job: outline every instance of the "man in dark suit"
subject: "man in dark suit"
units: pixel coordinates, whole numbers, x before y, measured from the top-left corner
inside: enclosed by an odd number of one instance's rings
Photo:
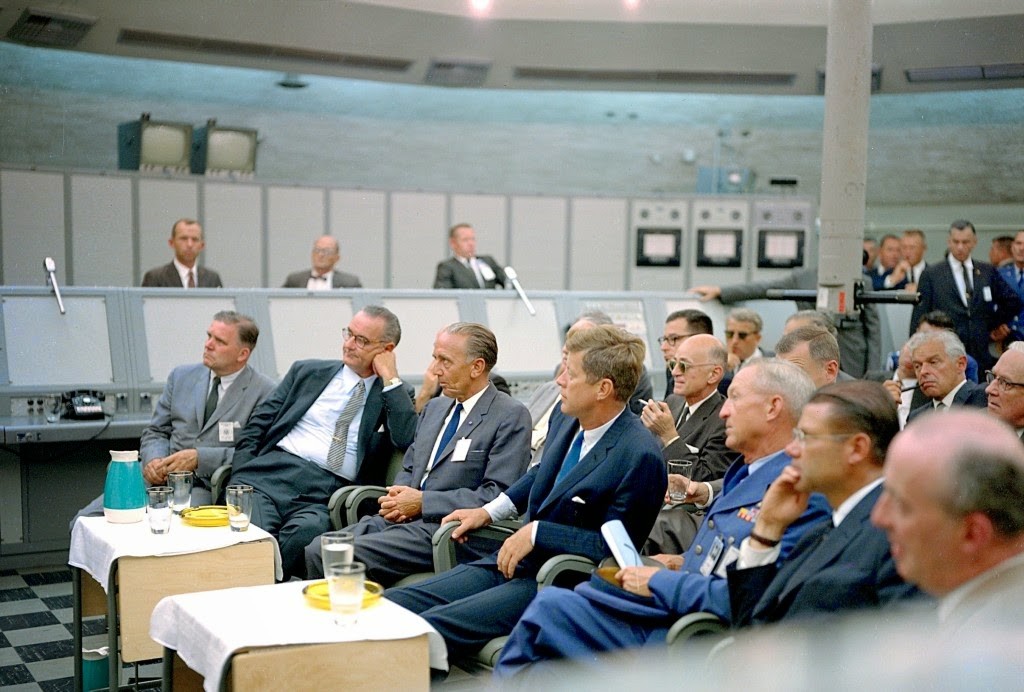
[[[658,338],[660,349],[666,364],[675,358],[676,348],[686,339],[697,334],[713,334],[713,325],[709,316],[703,312],[695,309],[676,310],[667,316],[662,336]],[[675,384],[671,366],[666,368],[666,390],[664,395],[666,399],[674,393]]]
[[[208,505],[217,499],[211,496],[210,477],[218,467],[232,462],[237,437],[255,407],[265,400],[276,385],[273,381],[246,365],[259,337],[259,329],[250,317],[231,311],[222,311],[215,314],[207,332],[202,363],[178,366],[170,372],[149,424],[143,431],[139,442],[144,479],[151,485],[165,485],[170,471],[192,471],[195,477],[191,497],[192,506]],[[80,512],[77,516],[103,516],[103,499],[101,495]]]
[[[878,259],[878,265],[870,274],[873,290],[890,290],[903,289],[907,283],[905,272],[899,280],[893,281],[894,275],[900,263],[902,253],[900,239],[890,233],[881,238]]]
[[[221,288],[222,283],[218,273],[210,269],[196,266],[198,256],[205,246],[202,227],[196,220],[184,218],[173,223],[171,236],[168,242],[175,255],[171,263],[150,270],[145,273],[141,286],[146,287],[203,288]]]
[[[1024,303],[1024,229],[1017,232],[1011,244],[1012,261],[997,268],[1002,279],[1016,292],[1019,299]],[[1024,340],[1024,308],[1013,319],[1010,324],[1011,332],[1011,340]]]
[[[463,506],[482,506],[523,476],[530,458],[530,417],[525,405],[498,391],[488,377],[499,353],[495,335],[481,324],[460,322],[449,325],[436,334],[431,367],[443,393],[429,402],[418,420],[415,439],[405,454],[403,468],[380,501],[379,515],[364,517],[350,529],[355,535],[354,559],[366,565],[366,577],[388,587],[405,575],[433,570],[432,537],[443,517]],[[305,547],[307,578],[324,576],[318,538]]]
[[[844,371],[854,377],[861,377],[866,371],[877,368],[881,361],[881,325],[877,308],[871,304],[862,306],[859,315],[839,318],[836,324],[841,354],[841,361]],[[775,280],[732,285],[723,287],[708,285],[691,287],[690,292],[701,295],[701,300],[706,301],[717,298],[724,304],[732,304],[737,302],[764,298],[769,289],[785,289],[816,290],[818,286],[818,273],[816,268],[798,269],[786,276]],[[814,301],[798,301],[797,306],[799,310],[815,309]]]
[[[786,451],[801,410],[815,389],[811,380],[795,365],[774,359],[759,359],[738,371],[720,415],[726,422],[727,446],[743,455],[725,475],[722,494],[714,499],[697,535],[686,553],[665,561],[668,568],[648,566],[622,568],[615,576],[622,589],[604,589],[585,582],[572,591],[553,587],[543,589],[524,613],[505,646],[494,673],[502,678],[516,675],[532,663],[549,659],[590,657],[598,653],[663,641],[668,628],[681,615],[704,610],[728,621],[731,612],[725,569],[737,559],[739,543],[750,534],[766,489],[791,461]],[[827,516],[827,505],[822,497],[814,494],[799,519],[793,522],[779,542],[781,558],[787,557],[808,528]]]
[[[668,397],[665,402],[649,401],[641,415],[642,423],[662,442],[665,462],[671,459],[693,460],[693,466],[689,478],[695,481],[710,481],[722,478],[737,454],[725,446],[725,423],[718,415],[726,399],[717,391],[726,363],[726,349],[718,339],[708,334],[697,334],[680,342],[671,361],[676,393]],[[691,512],[686,504],[671,503],[666,497],[666,505],[660,513],[644,547],[644,553],[652,555],[684,552],[695,535],[704,513]],[[686,482],[681,476],[669,475],[669,484]]]
[[[619,518],[634,541],[644,540],[660,507],[666,487],[665,469],[657,443],[625,405],[643,368],[644,344],[639,338],[609,324],[583,330],[571,330],[566,340],[566,369],[558,376],[562,404],[552,413],[549,434],[542,461],[507,491],[482,508],[458,510],[443,519],[463,522],[452,536],[463,540],[467,532],[518,512],[524,517],[524,526],[505,541],[497,553],[471,564],[464,565],[413,586],[389,590],[386,597],[421,615],[445,638],[450,656],[468,655],[493,638],[508,633],[537,592],[535,573],[547,558],[565,551],[598,560],[609,554],[599,532],[602,523]]]
[[[412,441],[416,422],[410,391],[398,377],[394,349],[402,336],[397,316],[381,306],[366,306],[354,316],[344,331],[343,360],[311,360],[295,362],[269,398],[255,410],[239,437],[234,456],[232,482],[255,487],[252,522],[278,538],[285,574],[300,574],[304,546],[329,528],[327,503],[333,492],[344,485],[381,483],[394,449],[404,450]]]
[[[505,287],[506,277],[502,269],[491,256],[477,256],[475,231],[470,224],[460,223],[452,227],[449,232],[449,243],[453,256],[437,265],[433,288],[476,289],[483,288],[492,289],[498,286]]]
[[[357,276],[334,269],[340,258],[340,249],[337,239],[325,234],[315,241],[312,252],[312,269],[299,271],[289,274],[282,287],[287,288],[298,288],[314,291],[329,290],[337,288],[361,288],[361,282]]]
[[[972,261],[971,254],[977,243],[976,231],[969,221],[955,221],[951,226],[947,241],[949,252],[945,261],[930,265],[924,270],[918,288],[921,300],[913,309],[909,334],[914,335],[921,317],[934,310],[941,310],[953,320],[957,334],[964,345],[967,353],[976,359],[982,371],[991,368],[995,360],[989,349],[991,344],[1001,342],[1011,334],[1009,325],[1022,309],[1022,301],[991,264]]]
[[[795,327],[786,331],[775,346],[778,357],[794,364],[801,368],[818,388],[836,382],[841,375],[839,359],[840,353],[837,340],[830,331],[820,326],[808,325]],[[847,375],[846,380],[854,379]]]
[[[964,406],[984,408],[988,405],[984,386],[970,381],[965,376],[967,359],[963,345],[955,333],[945,330],[916,333],[907,343],[920,389],[930,400],[921,406],[910,411],[907,420],[909,425],[916,417],[933,410],[947,410],[954,406]]]
[[[769,623],[788,618],[829,614],[844,610],[878,606],[916,595],[916,590],[897,575],[885,534],[870,523],[870,513],[881,493],[882,468],[889,443],[899,431],[897,415],[891,397],[879,383],[854,380],[820,388],[804,408],[788,450],[792,460],[766,492],[751,535],[740,544],[740,555],[735,566],[727,571],[733,627]],[[833,516],[808,530],[786,561],[778,563],[778,543],[790,524],[800,517],[814,492],[826,496]]]

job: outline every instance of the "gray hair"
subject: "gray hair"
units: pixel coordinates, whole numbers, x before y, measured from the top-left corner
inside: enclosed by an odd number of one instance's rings
[[[754,310],[747,308],[735,308],[727,314],[727,319],[742,322],[754,323],[757,334],[761,332],[763,328],[763,321],[760,315]]]
[[[578,315],[572,324],[575,324],[581,321],[586,321],[594,325],[613,325],[614,323],[610,316],[604,312],[596,309],[586,311]]]
[[[750,361],[742,370],[752,369],[754,376],[752,387],[761,394],[771,396],[778,395],[782,397],[788,412],[794,421],[798,420],[802,410],[816,390],[815,385],[807,374],[796,365],[777,358],[761,358]]]
[[[1024,353],[1024,341],[1016,341],[1009,344],[1005,349],[1007,351],[1013,351],[1020,352]]]
[[[239,343],[253,351],[256,346],[259,335],[259,328],[253,319],[246,315],[233,311],[219,311],[213,316],[213,320],[222,323],[236,326]]]
[[[466,337],[466,355],[470,361],[480,358],[485,362],[485,372],[489,372],[496,365],[498,354],[498,346],[494,333],[482,324],[467,322],[455,322],[445,327],[442,331],[451,335],[460,335]]]
[[[937,341],[942,345],[947,356],[952,359],[966,356],[966,350],[961,340],[954,332],[942,329],[936,331],[917,333],[907,342],[907,346],[910,348],[911,354],[918,348],[926,344]]]
[[[838,332],[834,320],[827,313],[812,309],[798,311],[789,316],[786,320],[787,325],[795,321],[802,321],[829,331],[833,337],[838,338]]]
[[[396,315],[388,309],[379,305],[368,305],[363,307],[360,311],[369,317],[383,320],[385,324],[382,336],[384,341],[393,343],[397,346],[400,341],[402,333],[400,323]]]

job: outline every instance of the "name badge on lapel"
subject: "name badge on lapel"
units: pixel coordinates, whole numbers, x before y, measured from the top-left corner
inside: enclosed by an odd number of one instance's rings
[[[472,442],[470,438],[462,438],[457,441],[452,457],[452,461],[457,462],[465,461],[468,455]]]
[[[992,295],[991,286],[988,285],[984,286],[982,291],[984,300],[986,302],[992,302],[993,298]]]
[[[234,430],[235,426],[240,425],[236,422],[230,421],[220,421],[218,424],[219,442],[228,443],[234,443],[235,441]]]

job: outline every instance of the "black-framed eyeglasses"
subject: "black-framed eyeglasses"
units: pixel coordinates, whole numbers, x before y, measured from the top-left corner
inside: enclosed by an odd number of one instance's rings
[[[364,349],[373,344],[386,343],[381,340],[372,340],[360,335],[354,333],[346,327],[342,331],[343,337],[345,341],[349,340],[350,338],[354,340],[358,348]]]
[[[689,363],[685,361],[672,359],[674,360],[668,360],[666,364],[671,371],[673,371],[677,368],[684,374],[690,369],[697,367],[712,365],[711,366],[717,365],[714,363]]]
[[[1016,387],[1024,387],[1024,383],[1014,382],[1009,380],[1004,377],[997,375],[990,370],[985,372],[986,381],[989,385],[996,381],[998,387],[1001,392],[1007,392]]]
[[[853,436],[859,433],[823,433],[817,434],[811,433],[807,433],[798,428],[793,428],[792,431],[793,440],[801,445],[805,444],[807,439],[820,438],[844,438]]]
[[[695,335],[695,333],[689,333],[691,334],[673,335],[665,335],[657,338],[657,342],[661,345],[668,343],[670,347],[674,347],[679,343],[688,338]]]
[[[736,331],[730,330],[726,330],[724,333],[727,340],[731,340],[734,336],[741,340],[746,340],[750,336],[754,334],[758,334],[759,332]]]

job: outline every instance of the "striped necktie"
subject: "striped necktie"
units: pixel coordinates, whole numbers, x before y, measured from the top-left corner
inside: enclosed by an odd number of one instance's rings
[[[331,444],[327,456],[327,468],[336,475],[342,475],[342,469],[346,455],[349,427],[364,403],[365,395],[365,383],[361,378],[354,388],[345,406],[341,412],[336,422]]]

